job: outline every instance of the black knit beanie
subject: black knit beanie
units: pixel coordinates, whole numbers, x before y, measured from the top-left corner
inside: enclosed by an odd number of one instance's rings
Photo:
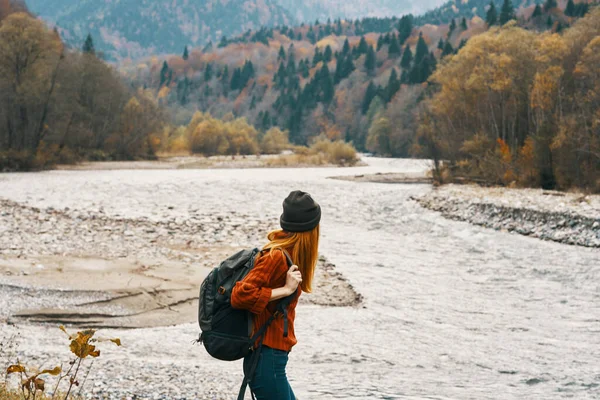
[[[289,232],[303,232],[310,231],[316,227],[319,223],[321,218],[321,209],[318,203],[315,202],[309,194],[301,191],[294,191],[283,201],[283,213],[280,218],[280,225],[283,230]]]

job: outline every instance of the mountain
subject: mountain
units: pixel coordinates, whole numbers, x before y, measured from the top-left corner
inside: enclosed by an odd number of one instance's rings
[[[230,0],[25,0],[31,11],[45,20],[58,27],[64,40],[73,47],[80,47],[89,33],[93,37],[97,50],[102,51],[107,59],[118,60],[125,58],[137,58],[154,54],[181,53],[185,45],[193,47],[202,46],[210,42],[218,42],[223,36],[230,37],[264,26],[292,25],[330,19],[355,19],[367,17],[389,17],[412,13],[420,13],[441,4],[442,0]]]
[[[411,0],[279,0],[280,4],[287,9],[289,13],[295,17],[298,21],[305,22],[313,22],[318,19],[324,21],[329,18],[334,19],[338,18],[347,19],[358,19],[366,17],[388,17],[395,16],[399,17],[405,14],[411,13],[415,14],[424,12],[443,3],[444,0],[421,0],[417,1]]]
[[[93,38],[97,49],[105,53],[105,57],[110,59],[135,58],[152,54],[171,53],[178,53],[183,51],[184,46],[200,46],[212,41],[217,41],[223,36],[235,35],[264,26],[270,26],[292,24],[294,20],[288,11],[275,0],[85,0],[26,0],[30,10],[51,23],[57,25],[61,34],[67,43],[79,47],[90,33]]]

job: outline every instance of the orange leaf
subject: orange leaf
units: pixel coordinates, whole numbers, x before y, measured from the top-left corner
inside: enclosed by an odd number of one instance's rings
[[[18,373],[25,373],[26,371],[24,366],[20,365],[12,365],[7,368],[7,374]]]

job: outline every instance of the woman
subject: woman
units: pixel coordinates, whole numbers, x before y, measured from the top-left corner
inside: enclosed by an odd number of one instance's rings
[[[321,212],[320,207],[309,194],[299,191],[294,191],[283,201],[283,213],[280,219],[281,230],[272,231],[268,236],[269,242],[255,260],[255,266],[244,279],[236,284],[232,291],[231,304],[233,308],[250,310],[254,315],[254,331],[258,330],[275,312],[278,300],[295,294],[288,308],[288,336],[284,335],[284,318],[276,318],[267,329],[255,373],[250,382],[250,387],[258,400],[294,400],[295,396],[288,382],[285,371],[289,352],[297,342],[294,329],[295,308],[301,292],[310,293],[314,272],[318,257],[319,227]],[[248,372],[251,354],[244,359],[244,370]],[[293,264],[289,269],[284,251],[290,256]]]

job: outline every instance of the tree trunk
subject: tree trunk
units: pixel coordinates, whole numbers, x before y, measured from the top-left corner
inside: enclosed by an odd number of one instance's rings
[[[61,63],[64,58],[64,52],[62,52],[59,57],[59,59],[56,66],[51,79],[51,84],[48,93],[47,93],[42,113],[38,126],[33,138],[32,149],[33,153],[36,152],[40,142],[45,134],[45,126],[48,113],[49,105],[52,94],[54,90],[58,74],[59,68]]]

